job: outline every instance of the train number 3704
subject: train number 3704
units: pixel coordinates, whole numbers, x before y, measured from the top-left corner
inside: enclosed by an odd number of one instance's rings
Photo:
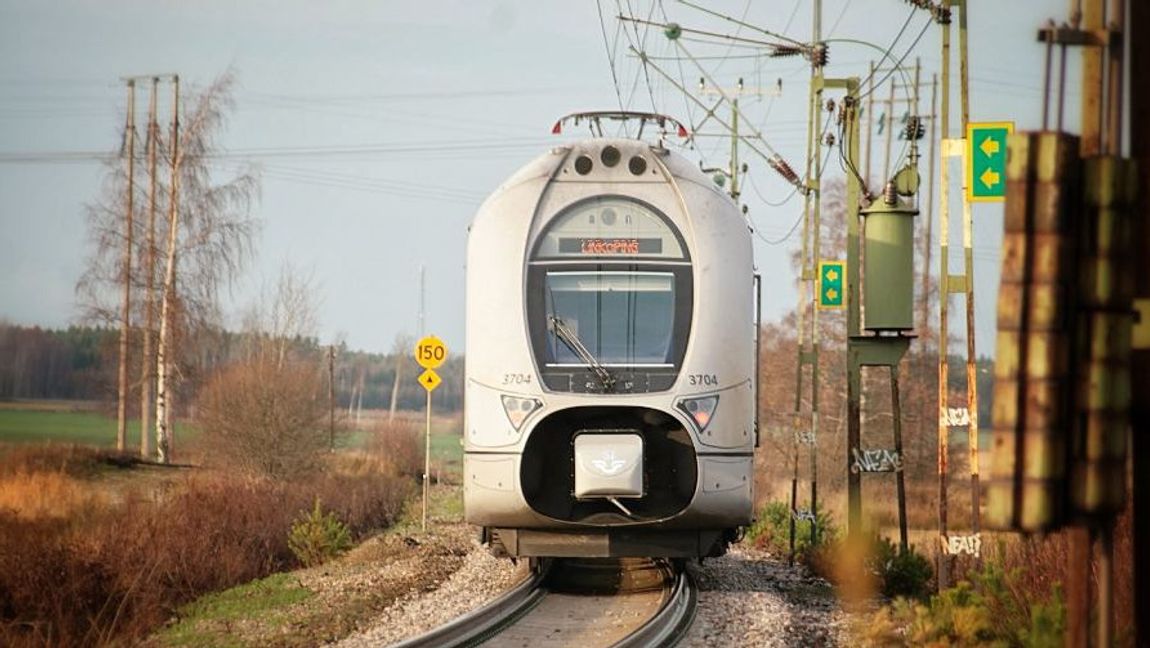
[[[716,374],[688,374],[688,381],[690,386],[718,386],[719,382],[717,378]]]

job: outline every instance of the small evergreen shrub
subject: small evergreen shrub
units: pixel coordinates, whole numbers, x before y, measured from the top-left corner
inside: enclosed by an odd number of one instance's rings
[[[1000,565],[988,562],[982,570],[972,574],[970,580],[960,582],[923,602],[899,598],[856,625],[856,637],[862,645],[901,646],[937,645],[954,646],[1001,646],[1037,648],[1055,648],[1063,645],[1063,634],[1066,623],[1066,612],[1060,589],[1055,587],[1047,599],[1025,605],[1017,593],[1020,570],[1005,571]]]
[[[288,540],[288,547],[302,564],[309,567],[320,564],[340,555],[350,548],[352,543],[350,529],[332,512],[323,512],[319,498],[316,498],[311,512],[303,514],[293,523]]]
[[[929,561],[911,546],[904,552],[900,551],[894,542],[884,537],[877,537],[874,543],[872,566],[880,581],[882,594],[891,599],[899,596],[924,600],[930,592],[929,584],[934,572]]]
[[[790,551],[790,529],[792,513],[788,504],[781,501],[772,501],[765,505],[759,513],[756,521],[747,532],[747,539],[755,546],[779,555],[788,555]],[[811,545],[811,521],[807,519],[795,519],[795,556],[804,561],[811,557],[815,550],[837,539],[838,530],[829,514],[820,507],[815,512],[817,534],[815,545]]]

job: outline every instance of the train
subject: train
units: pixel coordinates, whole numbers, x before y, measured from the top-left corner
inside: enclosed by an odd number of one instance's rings
[[[494,554],[516,558],[569,557],[604,558],[629,557],[703,558],[722,555],[752,520],[754,453],[758,444],[757,367],[760,289],[754,267],[751,229],[735,201],[695,164],[666,145],[668,116],[641,114],[637,119],[660,126],[658,138],[594,136],[556,146],[519,169],[484,201],[469,227],[466,261],[466,344],[464,436],[464,514]],[[631,112],[575,115],[587,120],[636,118]]]

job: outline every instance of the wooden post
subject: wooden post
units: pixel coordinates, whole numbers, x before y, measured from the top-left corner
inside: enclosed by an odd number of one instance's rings
[[[329,451],[334,453],[335,425],[335,399],[334,376],[334,363],[335,349],[334,345],[329,345],[328,362],[328,367],[329,379],[328,383],[329,417]]]
[[[125,128],[127,171],[124,250],[122,261],[121,278],[123,290],[119,341],[119,349],[117,417],[117,451],[124,452],[126,447],[129,348],[132,266],[132,255],[134,220],[134,171],[135,149],[135,79],[127,79],[128,95],[127,116]]]
[[[1131,457],[1133,474],[1143,476],[1132,480],[1132,548],[1150,547],[1150,517],[1146,511],[1150,504],[1150,480],[1144,477],[1150,473],[1150,398],[1133,398],[1131,415]],[[1135,324],[1141,334],[1136,333],[1131,356],[1131,394],[1150,394],[1150,270],[1150,254],[1135,255],[1133,262],[1134,297],[1139,319]],[[1131,156],[1136,160],[1140,180],[1134,222],[1133,250],[1150,250],[1150,131],[1150,121],[1133,117],[1130,121]],[[1150,3],[1132,1],[1125,39],[1130,45],[1130,79],[1147,79],[1150,71]],[[1142,646],[1150,644],[1150,623],[1139,611],[1150,610],[1150,560],[1144,550],[1133,550],[1132,554],[1134,594],[1131,645]],[[1131,83],[1129,115],[1146,115],[1150,108],[1150,83]]]
[[[901,419],[900,378],[899,366],[897,362],[890,366],[890,380],[892,411],[892,427],[896,454],[903,465],[896,470],[897,503],[901,553],[906,553],[909,547],[906,508],[905,483],[905,469],[906,463],[903,451]]]
[[[950,152],[947,145],[951,142],[949,127],[950,93],[950,43],[951,35],[949,23],[943,23],[942,28],[940,135],[943,142],[939,167],[939,197],[940,241],[939,270],[938,391],[939,416],[938,425],[938,523],[940,538],[945,539],[948,532],[948,510],[947,489],[949,449],[949,425],[946,415],[948,404],[948,326],[950,286],[949,261],[949,214]],[[936,572],[939,591],[949,586],[950,557],[944,552],[939,552]],[[943,0],[944,9],[950,10],[950,0]]]
[[[430,470],[430,439],[431,417],[431,390],[426,390],[426,413],[425,436],[425,464],[423,474],[422,520],[422,530],[426,533],[427,527],[427,516]]]

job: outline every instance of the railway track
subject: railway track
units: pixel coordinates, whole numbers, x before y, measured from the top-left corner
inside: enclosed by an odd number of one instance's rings
[[[488,604],[431,631],[398,644],[396,648],[462,647],[489,645],[540,648],[610,646],[620,648],[672,646],[686,633],[694,616],[697,597],[695,582],[686,570],[664,561],[632,560],[617,561],[545,561],[535,567],[529,578]]]

